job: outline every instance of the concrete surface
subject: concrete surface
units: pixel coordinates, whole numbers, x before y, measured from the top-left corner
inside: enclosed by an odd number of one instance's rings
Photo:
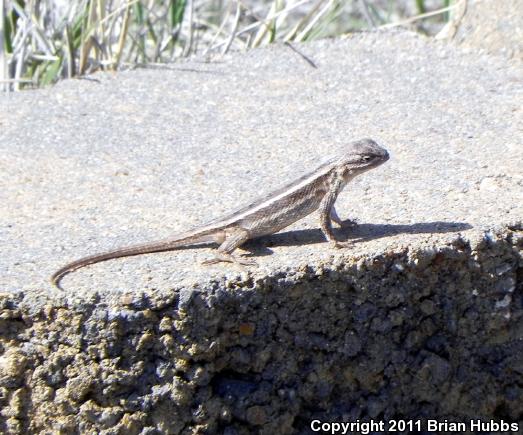
[[[312,418],[354,421],[359,418],[481,418],[519,422],[523,413],[522,217],[523,213],[523,66],[518,62],[467,51],[405,32],[359,34],[347,39],[297,46],[319,66],[316,70],[285,45],[235,54],[214,62],[194,60],[159,69],[137,70],[62,82],[53,88],[0,97],[0,199],[2,203],[0,301],[0,431],[8,433],[46,432],[75,433],[305,433]],[[161,238],[219,216],[300,175],[351,139],[371,136],[390,151],[392,160],[349,185],[336,204],[342,218],[357,218],[361,225],[344,235],[355,240],[354,248],[334,251],[323,241],[315,214],[281,233],[248,245],[260,266],[244,271],[228,265],[200,266],[212,249],[184,250],[119,259],[87,267],[63,278],[63,293],[48,285],[49,274],[69,260],[122,245]]]

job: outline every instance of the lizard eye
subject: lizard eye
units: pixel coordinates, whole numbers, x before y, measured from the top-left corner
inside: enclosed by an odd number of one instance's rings
[[[362,162],[367,162],[371,160],[372,158],[371,156],[367,155],[366,156],[362,156],[361,159]]]

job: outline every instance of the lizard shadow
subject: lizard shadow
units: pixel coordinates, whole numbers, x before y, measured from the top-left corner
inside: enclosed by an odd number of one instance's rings
[[[335,235],[341,240],[349,240],[356,243],[363,242],[393,236],[399,234],[426,234],[449,233],[463,231],[473,228],[470,224],[462,222],[453,222],[435,221],[410,224],[358,224],[354,226],[334,229]],[[325,243],[326,239],[320,229],[312,229],[288,231],[262,237],[246,242],[241,248],[251,252],[248,256],[252,255],[261,256],[273,254],[270,247],[281,246],[287,246],[308,245],[321,243]],[[344,221],[345,224],[351,221]]]

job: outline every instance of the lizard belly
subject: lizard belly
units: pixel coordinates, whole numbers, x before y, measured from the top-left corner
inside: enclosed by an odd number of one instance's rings
[[[238,222],[241,227],[249,231],[251,237],[254,238],[275,233],[281,230],[306,216],[318,209],[322,196],[318,195],[311,196],[305,195],[296,195],[290,202],[288,198],[276,201],[256,211],[247,218]]]

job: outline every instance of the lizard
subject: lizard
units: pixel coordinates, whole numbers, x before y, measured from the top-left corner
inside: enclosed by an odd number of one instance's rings
[[[242,265],[256,265],[254,260],[233,256],[233,251],[248,240],[275,233],[317,210],[320,212],[320,227],[327,240],[335,247],[340,248],[351,244],[337,240],[333,232],[332,222],[343,227],[343,222],[339,217],[334,206],[338,195],[349,181],[355,177],[386,162],[389,158],[389,153],[372,139],[361,139],[345,145],[343,151],[329,159],[315,169],[283,187],[232,213],[190,230],[165,239],[147,243],[139,244],[81,258],[62,267],[51,276],[51,283],[60,288],[59,282],[63,276],[79,268],[95,263],[121,257],[165,251],[183,247],[212,242],[219,244],[214,258],[205,261],[204,265],[220,262],[230,262]]]

